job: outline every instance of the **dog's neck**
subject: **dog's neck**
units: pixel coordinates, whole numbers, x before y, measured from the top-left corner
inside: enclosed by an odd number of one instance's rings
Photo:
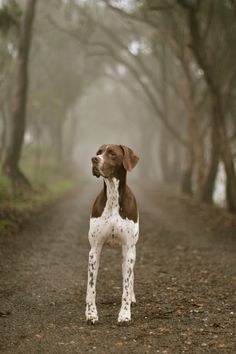
[[[107,198],[108,205],[113,206],[117,205],[118,207],[118,203],[120,206],[121,204],[126,187],[126,172],[123,168],[123,172],[122,169],[119,174],[118,174],[114,177],[108,178],[104,178],[104,191]]]

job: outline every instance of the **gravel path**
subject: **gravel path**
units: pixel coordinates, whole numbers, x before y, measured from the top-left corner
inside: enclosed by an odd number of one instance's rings
[[[135,269],[135,288],[137,303],[132,312],[133,322],[127,327],[119,327],[116,322],[121,299],[121,250],[105,248],[102,255],[97,292],[97,302],[100,320],[97,326],[87,326],[84,315],[87,274],[87,260],[89,248],[87,237],[89,215],[92,202],[99,188],[97,185],[85,185],[77,192],[67,196],[53,205],[44,209],[39,215],[35,215],[19,234],[0,238],[0,353],[9,354],[35,354],[94,353],[98,354],[115,353],[137,354],[152,353],[176,354],[181,353],[236,353],[235,322],[236,286],[236,229],[233,217],[212,208],[199,206],[195,203],[183,198],[171,196],[169,192],[139,185],[133,188],[138,198],[141,222],[141,233],[137,248],[137,261]]]

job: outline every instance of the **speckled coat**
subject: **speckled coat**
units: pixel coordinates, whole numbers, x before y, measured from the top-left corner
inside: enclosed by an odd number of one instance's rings
[[[98,315],[96,305],[96,283],[100,257],[102,248],[105,243],[111,246],[121,245],[123,257],[122,267],[123,279],[123,291],[121,308],[118,317],[118,322],[126,322],[131,320],[131,302],[135,302],[134,285],[134,267],[136,256],[136,250],[135,246],[138,240],[139,232],[139,227],[138,212],[135,197],[126,183],[126,169],[123,163],[119,164],[117,161],[118,167],[113,176],[104,177],[104,187],[101,193],[99,194],[94,203],[90,220],[89,237],[91,248],[89,253],[88,278],[86,302],[86,319],[91,323],[98,321]],[[107,152],[112,147],[119,157],[118,150],[116,145],[106,145],[102,154],[97,154],[96,163],[102,173],[105,162],[109,165],[109,158],[106,162]],[[122,158],[122,162],[125,158],[124,147],[119,149],[123,152]],[[133,151],[130,149],[133,155]]]

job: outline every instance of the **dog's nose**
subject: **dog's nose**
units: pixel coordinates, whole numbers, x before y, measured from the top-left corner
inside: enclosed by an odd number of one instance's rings
[[[91,161],[92,159],[92,163],[98,163],[99,162],[99,158],[96,156],[94,157],[92,157]]]

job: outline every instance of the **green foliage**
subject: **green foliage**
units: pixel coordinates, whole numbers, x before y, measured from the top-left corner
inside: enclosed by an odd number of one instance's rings
[[[5,200],[3,199],[8,199],[11,193],[10,190],[11,192],[11,187],[9,179],[5,178],[7,177],[1,176],[0,179],[0,201]]]
[[[44,156],[44,160],[41,164],[39,173],[35,176],[35,165],[32,153],[28,153],[28,155],[24,157],[22,167],[32,183],[33,187],[33,191],[26,191],[20,195],[14,195],[10,180],[4,176],[0,176],[0,234],[5,234],[17,231],[24,221],[28,219],[33,214],[49,203],[55,200],[67,192],[75,188],[78,183],[78,181],[72,178],[68,177],[53,164],[53,160]]]
[[[18,30],[19,30],[19,24],[20,20],[21,12],[17,4],[14,0],[10,1],[9,1],[0,8],[0,30],[3,34],[7,34],[10,29],[14,27]]]

